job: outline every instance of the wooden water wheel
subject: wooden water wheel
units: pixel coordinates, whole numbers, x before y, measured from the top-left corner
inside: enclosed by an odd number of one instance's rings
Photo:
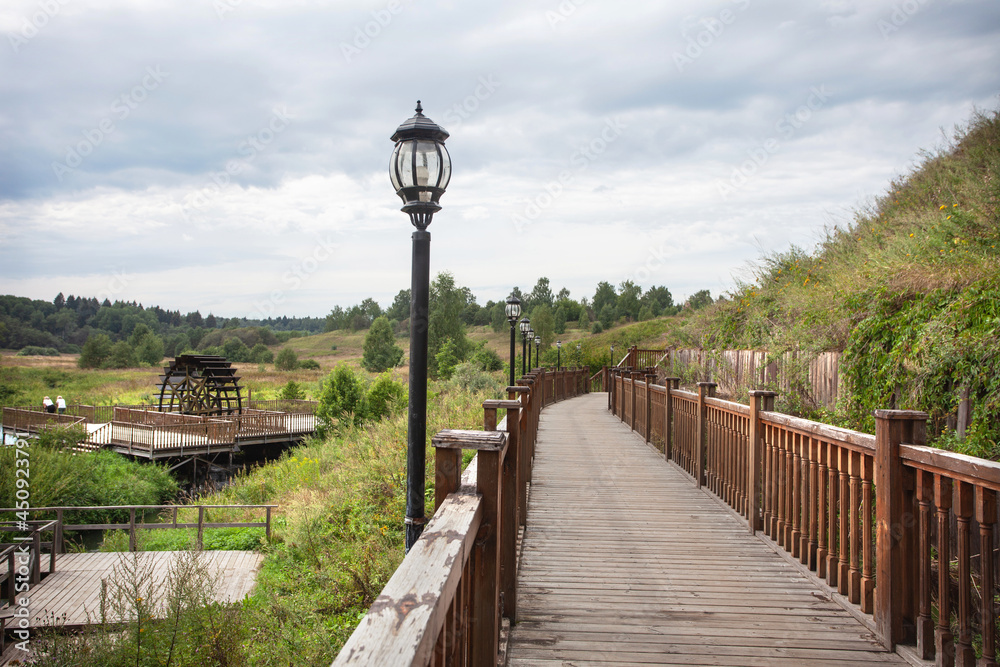
[[[176,357],[160,377],[159,411],[205,416],[241,414],[243,409],[239,379],[229,361],[220,356],[191,354]]]

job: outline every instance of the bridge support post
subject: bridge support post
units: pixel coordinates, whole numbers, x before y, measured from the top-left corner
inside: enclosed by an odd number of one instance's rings
[[[527,494],[528,482],[532,463],[530,449],[528,441],[528,422],[531,398],[529,388],[522,386],[507,386],[508,399],[512,401],[517,400],[520,407],[516,414],[515,426],[517,430],[517,441],[518,448],[517,488],[518,526],[526,526]],[[511,432],[512,413],[508,410],[508,432]]]
[[[876,505],[876,561],[877,565],[874,612],[876,628],[884,644],[892,650],[898,644],[915,642],[917,571],[915,560],[917,552],[915,527],[919,513],[916,502],[914,470],[903,467],[898,448],[902,442],[919,445],[925,445],[927,413],[905,410],[876,410],[875,484],[878,494]]]
[[[676,377],[667,377],[665,380],[665,405],[664,428],[664,456],[665,460],[670,461],[673,456],[673,414],[672,391],[678,389],[680,378]]]
[[[751,534],[763,529],[763,488],[762,484],[763,476],[763,426],[760,420],[760,411],[773,411],[776,392],[763,390],[751,390],[749,394],[751,411],[750,420],[747,487],[747,509],[748,529]]]
[[[712,382],[698,382],[698,420],[694,469],[697,488],[701,488],[705,482],[705,472],[707,441],[708,436],[707,429],[707,412],[705,400],[708,397],[714,397],[717,384]]]

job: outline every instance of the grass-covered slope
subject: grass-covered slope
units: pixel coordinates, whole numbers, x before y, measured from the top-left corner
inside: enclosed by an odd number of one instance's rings
[[[837,415],[844,424],[871,430],[873,409],[892,407],[925,410],[931,414],[933,431],[939,442],[982,456],[1000,456],[1000,201],[1000,112],[977,112],[946,149],[921,154],[921,163],[909,174],[892,182],[887,192],[858,212],[849,226],[830,230],[813,253],[796,248],[762,258],[754,267],[753,276],[703,315],[696,327],[707,348],[761,347],[776,353],[795,348],[807,351],[841,350],[844,395]],[[960,443],[952,431],[961,392],[967,391],[973,408],[968,437]]]

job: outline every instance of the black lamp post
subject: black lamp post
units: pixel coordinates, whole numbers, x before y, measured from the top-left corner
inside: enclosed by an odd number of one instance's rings
[[[581,345],[579,342],[576,347],[576,354],[577,364],[576,364],[578,367],[582,365],[582,360]]]
[[[557,370],[561,370],[561,341],[556,341],[557,353]]]
[[[526,375],[527,371],[526,362],[527,362],[526,351],[526,344],[528,333],[530,330],[530,319],[526,316],[521,319],[519,326],[522,336],[522,375]]]
[[[614,356],[614,346],[612,343],[610,346],[610,355],[609,366],[613,366],[614,364],[613,360]]]
[[[541,336],[536,335],[534,339],[535,343],[535,362],[536,366],[540,366],[540,350]]]
[[[535,365],[532,364],[532,343],[534,339],[534,330],[529,328],[527,335],[528,358],[527,361],[528,369],[529,371],[534,368],[537,363],[537,356],[536,358]]]
[[[520,301],[516,296],[512,295],[506,299],[505,313],[510,326],[510,337],[509,386],[515,385],[515,362],[516,358],[515,343],[515,330],[521,310]]]
[[[450,157],[444,143],[450,134],[422,114],[422,107],[418,100],[415,114],[398,127],[391,139],[395,144],[390,163],[390,176],[392,184],[404,204],[401,210],[408,214],[416,230],[412,235],[409,396],[407,450],[406,530],[405,546],[407,553],[419,537],[426,522],[424,501],[425,485],[426,419],[428,335],[429,259],[430,234],[427,230],[434,213],[441,209],[439,200],[448,185],[451,174]]]

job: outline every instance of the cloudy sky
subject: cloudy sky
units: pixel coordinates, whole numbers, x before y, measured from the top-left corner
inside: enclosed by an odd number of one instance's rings
[[[794,243],[807,249],[915,164],[919,148],[934,149],[977,107],[994,110],[1000,100],[1000,3],[995,0],[714,1],[507,0],[493,3],[429,0],[3,0],[0,15],[0,170],[0,292],[51,300],[60,291],[230,316],[325,315],[334,304],[351,305],[371,295],[385,306],[409,281],[411,227],[388,181],[389,136],[422,99],[425,114],[448,130],[454,175],[432,226],[432,273],[449,270],[483,302],[504,298],[514,284],[528,290],[542,274],[575,297],[592,296],[598,280],[668,286],[678,300],[702,288],[724,293],[752,259]]]

